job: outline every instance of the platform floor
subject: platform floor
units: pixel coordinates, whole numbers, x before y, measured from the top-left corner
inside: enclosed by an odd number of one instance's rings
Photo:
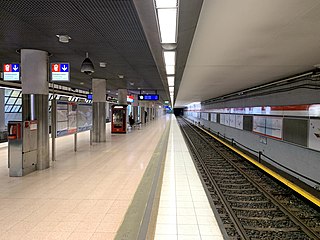
[[[190,239],[197,240],[222,240],[223,238],[220,230],[211,208],[200,180],[185,142],[175,117],[172,115],[167,153],[159,206],[155,236],[155,240],[186,240]]]
[[[55,239],[96,240],[101,239],[105,240],[114,238],[116,232],[121,223],[149,161],[170,117],[164,116],[155,121],[149,123],[140,130],[134,130],[128,134],[110,135],[110,124],[107,124],[107,142],[89,146],[89,133],[82,133],[78,135],[78,151],[73,153],[73,136],[64,137],[57,140],[57,160],[50,169],[35,172],[20,178],[8,178],[7,157],[7,148],[4,143],[0,148],[0,239],[8,240],[13,239],[42,239],[51,240]]]

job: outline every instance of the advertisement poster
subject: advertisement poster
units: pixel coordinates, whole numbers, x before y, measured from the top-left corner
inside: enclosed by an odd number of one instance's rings
[[[236,126],[234,126],[238,129],[243,129],[243,115],[236,115]]]
[[[262,116],[253,116],[253,132],[264,134],[266,134],[266,118]]]
[[[220,124],[225,125],[225,114],[220,114]]]
[[[57,124],[56,135],[57,137],[67,135],[68,133],[68,106],[67,102],[62,102],[58,101],[57,104],[57,110],[56,114],[57,118]]]
[[[230,114],[229,117],[229,125],[230,127],[234,127],[235,129],[236,125],[236,115],[232,114]]]
[[[277,138],[282,139],[282,129],[283,119],[278,117],[266,117],[266,135],[268,135]]]
[[[92,105],[90,104],[78,104],[77,120],[78,122],[77,124],[78,128],[78,132],[86,131],[91,129],[92,127]]]
[[[225,124],[223,125],[229,126],[230,125],[229,114],[225,114]]]
[[[283,119],[279,117],[268,117],[258,116],[254,116],[253,119],[253,132],[259,133],[276,138],[281,139],[282,139],[282,131]]]
[[[211,117],[210,115],[211,118],[210,118],[212,122],[217,122],[217,114],[215,113],[211,113]]]
[[[308,147],[312,149],[320,151],[320,119],[310,119],[309,124],[309,145]]]
[[[77,131],[77,104],[73,102],[69,102],[68,105],[68,132],[69,134],[76,133]]]

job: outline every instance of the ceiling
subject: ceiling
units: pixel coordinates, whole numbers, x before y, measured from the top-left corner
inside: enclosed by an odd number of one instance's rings
[[[192,102],[202,101],[245,89],[309,70],[315,65],[320,63],[320,0],[270,0],[266,1],[246,0],[237,1],[231,0],[204,0],[197,26],[179,88],[176,94],[175,107],[184,106]]]
[[[51,55],[49,62],[70,62],[71,68],[71,82],[63,85],[86,90],[91,89],[91,78],[100,78],[107,79],[107,87],[111,92],[121,88],[127,88],[136,92],[143,91],[151,93],[157,92],[162,100],[169,100],[169,93],[165,84],[160,76],[157,64],[150,49],[133,0],[13,0],[0,0],[0,63],[20,62],[20,55],[15,51],[22,48],[33,48],[48,51]],[[95,67],[95,72],[90,76],[80,72],[80,67],[87,51]],[[67,34],[73,39],[68,43],[60,43],[55,34]],[[99,62],[107,62],[107,68],[99,68]],[[124,80],[120,80],[118,75],[125,75]],[[148,8],[153,13],[151,17],[156,18],[152,8]],[[156,23],[153,27],[157,33]],[[147,1],[153,4],[152,0]]]

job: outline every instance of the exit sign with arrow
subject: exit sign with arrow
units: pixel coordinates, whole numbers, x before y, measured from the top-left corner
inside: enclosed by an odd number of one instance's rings
[[[64,81],[70,81],[70,78],[69,63],[51,63],[51,81],[61,82]]]
[[[12,63],[14,64],[4,64],[3,67],[3,79],[6,81],[20,81],[20,64],[16,63]]]

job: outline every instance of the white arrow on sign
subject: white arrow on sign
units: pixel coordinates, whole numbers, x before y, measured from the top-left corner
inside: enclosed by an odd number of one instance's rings
[[[63,65],[62,70],[64,71],[68,70],[67,69],[66,65]]]
[[[13,69],[15,72],[18,68],[17,65],[14,65]]]

